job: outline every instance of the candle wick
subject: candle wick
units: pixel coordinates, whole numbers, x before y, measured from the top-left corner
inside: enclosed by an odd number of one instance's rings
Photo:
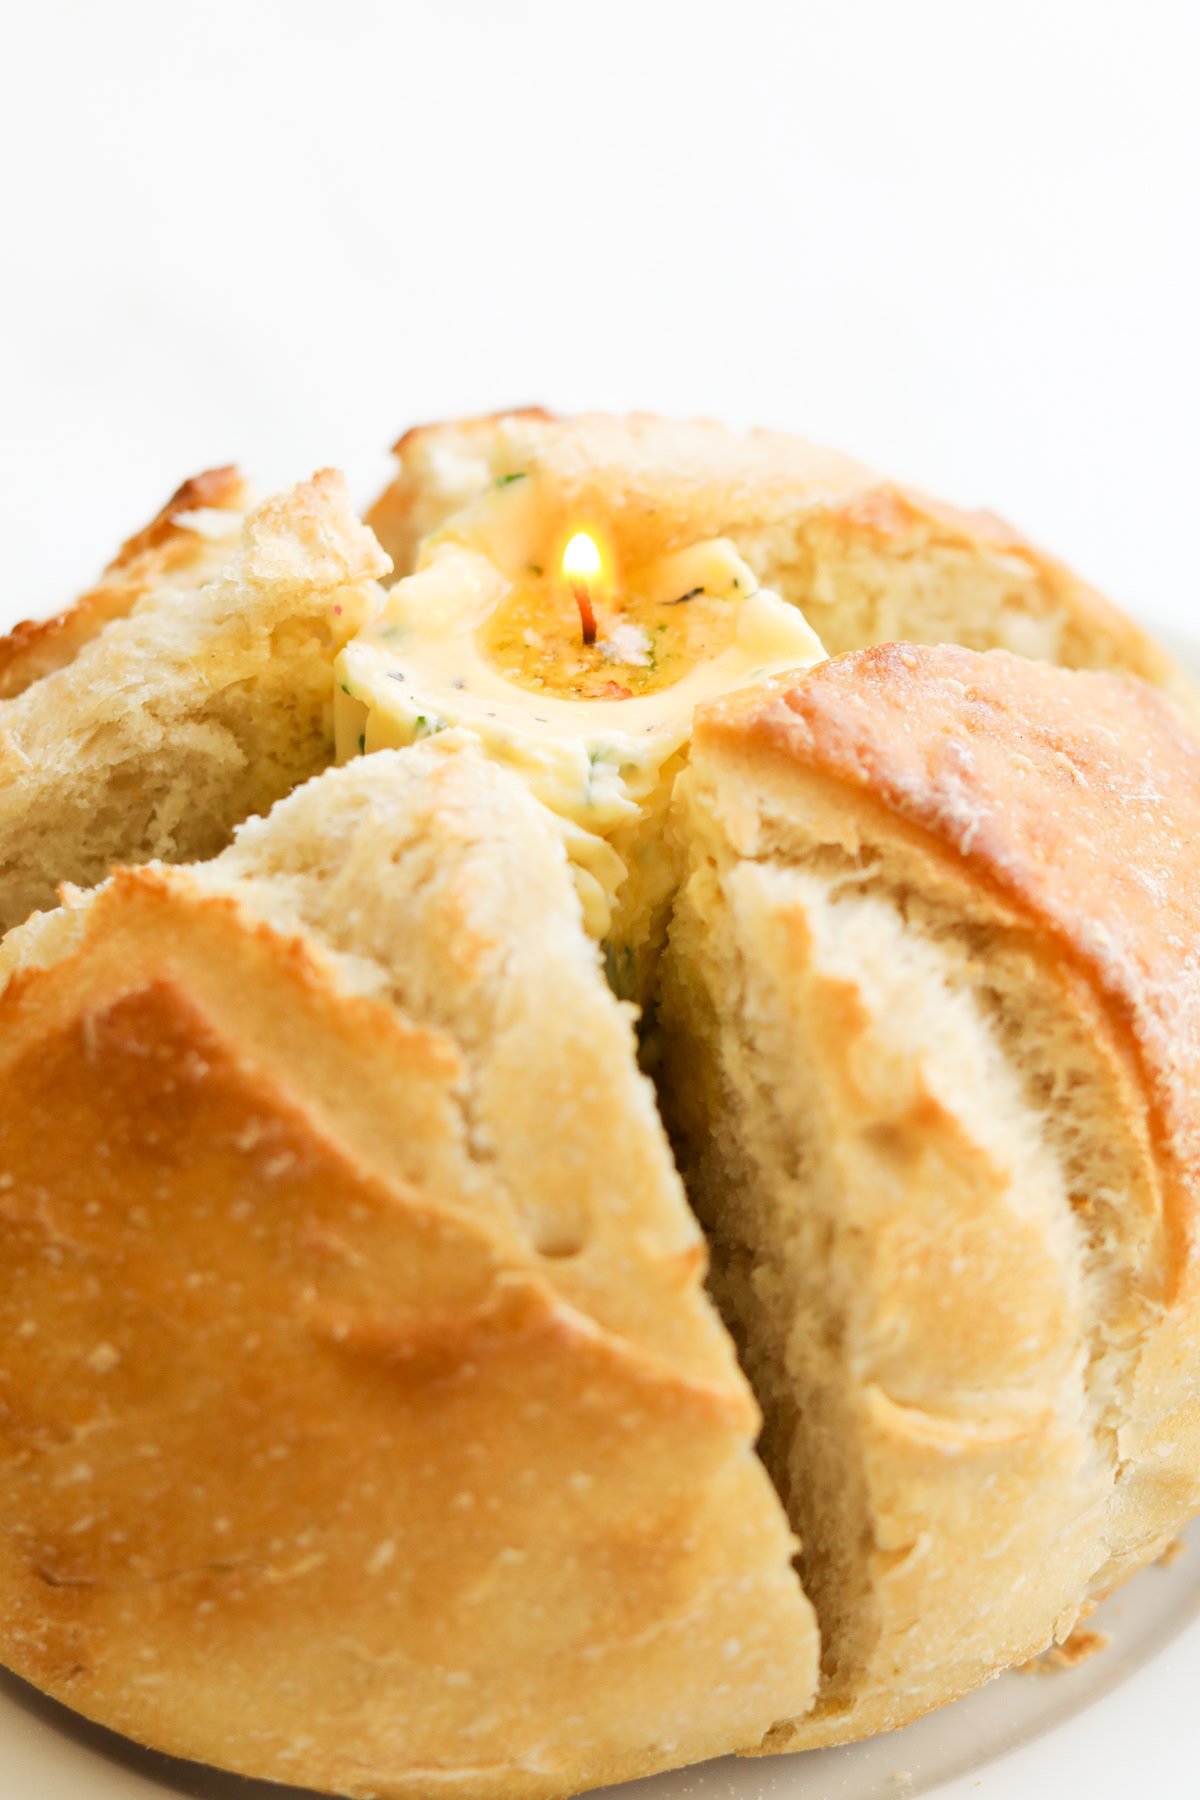
[[[586,647],[594,644],[596,636],[596,621],[588,588],[585,582],[574,578],[570,585],[580,614],[583,642]]]

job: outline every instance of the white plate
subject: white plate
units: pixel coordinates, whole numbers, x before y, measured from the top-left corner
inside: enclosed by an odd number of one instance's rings
[[[920,1794],[944,1800],[1040,1800],[1051,1794],[1087,1800],[1126,1800],[1131,1791],[1189,1800],[1200,1793],[1200,1758],[1196,1752],[1200,1706],[1200,1523],[1190,1532],[1191,1548],[1167,1566],[1148,1569],[1105,1605],[1090,1624],[1109,1635],[1108,1645],[1071,1670],[1040,1674],[1011,1673],[903,1731],[839,1750],[773,1759],[726,1759],[606,1792],[611,1800],[794,1800],[913,1800]],[[286,1800],[302,1791],[248,1781],[144,1751],[72,1714],[12,1677],[0,1673],[0,1800],[168,1800]],[[1200,644],[1175,645],[1182,658],[1200,676]]]

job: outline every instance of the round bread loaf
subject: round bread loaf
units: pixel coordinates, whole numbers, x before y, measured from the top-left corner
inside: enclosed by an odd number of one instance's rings
[[[540,1800],[725,1752],[803,1749],[900,1725],[1067,1635],[1084,1607],[1155,1555],[1200,1504],[1200,1299],[1196,1271],[1200,747],[1192,687],[1161,649],[1077,579],[994,520],[920,499],[844,459],[775,434],[528,412],[408,433],[396,478],[369,517],[402,574],[439,533],[472,548],[487,491],[513,483],[552,525],[599,521],[632,564],[722,537],[842,655],[706,707],[662,797],[661,868],[641,1040],[678,1165],[639,1066],[632,1011],[609,993],[571,881],[562,825],[462,730],[327,769],[333,653],[376,607],[387,559],[329,475],[258,511],[232,552],[214,551],[197,516],[242,506],[228,471],[171,505],[76,612],[0,645],[0,749],[11,757],[0,852],[0,999],[0,1661],[82,1712],[154,1746],[255,1775],[384,1800],[441,1791]],[[34,917],[58,881],[97,881],[113,861],[136,865]]]

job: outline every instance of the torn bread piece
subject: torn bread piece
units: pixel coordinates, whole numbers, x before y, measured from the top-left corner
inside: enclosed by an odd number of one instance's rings
[[[631,1015],[606,989],[554,828],[513,776],[448,738],[325,773],[247,827],[215,863],[128,871],[11,933],[0,954],[0,1330],[7,1346],[0,1446],[0,1652],[10,1668],[78,1710],[149,1745],[260,1777],[383,1800],[425,1800],[434,1787],[515,1800],[562,1795],[756,1743],[775,1720],[806,1707],[816,1676],[816,1629],[790,1562],[795,1542],[753,1446],[759,1418],[729,1342],[703,1295],[704,1252],[635,1057]]]
[[[803,1544],[801,1567],[821,1624],[824,1680],[815,1712],[772,1733],[768,1749],[842,1742],[902,1724],[1068,1636],[1085,1605],[1160,1553],[1200,1503],[1200,1405],[1195,1378],[1200,1308],[1194,1233],[1200,1189],[1200,881],[1200,746],[1169,701],[1131,679],[1061,671],[1003,654],[890,646],[832,659],[782,693],[737,696],[700,714],[673,821],[689,860],[662,970],[660,1089],[692,1201],[710,1235],[712,1286],[766,1415],[761,1449]]]
[[[780,432],[736,432],[709,421],[666,421],[644,414],[562,418],[534,409],[414,429],[397,441],[398,474],[367,516],[402,575],[416,566],[423,543],[440,532],[467,527],[497,492],[522,508],[537,504],[547,519],[612,526],[634,562],[716,538],[728,538],[762,585],[800,608],[830,654],[888,641],[950,642],[981,650],[1000,648],[1067,666],[1130,672],[1173,693],[1200,717],[1195,687],[1163,648],[1082,580],[989,512],[959,510],[898,485],[850,458]]]
[[[390,567],[372,534],[353,516],[342,478],[330,470],[258,507],[237,531],[241,482],[225,470],[188,485],[149,529],[127,545],[103,584],[58,621],[19,628],[0,648],[0,808],[0,929],[51,903],[59,882],[93,883],[115,864],[186,860],[219,851],[240,820],[265,808],[332,759],[332,662],[347,639],[369,619],[383,597],[376,581]],[[224,536],[231,513],[236,526],[232,542]]]

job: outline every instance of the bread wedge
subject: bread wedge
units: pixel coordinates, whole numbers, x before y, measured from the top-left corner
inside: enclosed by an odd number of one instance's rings
[[[380,752],[308,783],[205,867],[130,870],[10,934],[0,955],[0,1332],[7,1347],[0,1427],[0,1657],[37,1686],[140,1742],[261,1777],[364,1797],[557,1796],[744,1746],[809,1701],[816,1674],[816,1630],[790,1563],[795,1541],[752,1445],[759,1419],[729,1342],[703,1295],[704,1252],[634,1054],[632,1015],[606,989],[554,828],[510,775],[443,738],[403,753]]]
[[[1068,1635],[1082,1607],[1156,1555],[1200,1504],[1200,1298],[1194,1237],[1200,1186],[1200,880],[1200,745],[1175,706],[1140,682],[957,649],[890,646],[835,658],[781,692],[736,697],[700,715],[674,818],[688,865],[663,966],[661,1088],[692,1200],[710,1235],[714,1289],[766,1415],[761,1449],[803,1542],[801,1567],[822,1628],[823,1682],[816,1712],[771,1734],[769,1749],[835,1743],[900,1725]]]
[[[776,431],[735,432],[710,421],[666,421],[646,415],[555,418],[538,408],[414,429],[397,441],[398,474],[366,516],[402,574],[412,568],[422,542],[437,530],[469,528],[471,504],[493,486],[521,474],[538,488],[547,511],[574,529],[590,520],[611,531],[634,564],[717,535],[730,538],[763,585],[799,606],[831,655],[881,642],[956,643],[980,650],[999,648],[1069,666],[1132,673],[1171,692],[1200,717],[1195,688],[1163,648],[1081,579],[989,512],[959,510],[897,484],[850,458]]]
[[[186,485],[146,531],[128,542],[102,581],[70,612],[42,625],[22,625],[0,644],[0,930],[51,904],[59,882],[95,883],[114,865],[203,857],[222,848],[238,821],[261,810],[332,760],[332,662],[343,643],[370,615],[380,598],[376,580],[390,566],[372,535],[352,514],[341,477],[329,471],[259,507],[237,530],[246,489],[234,471],[214,471]]]

